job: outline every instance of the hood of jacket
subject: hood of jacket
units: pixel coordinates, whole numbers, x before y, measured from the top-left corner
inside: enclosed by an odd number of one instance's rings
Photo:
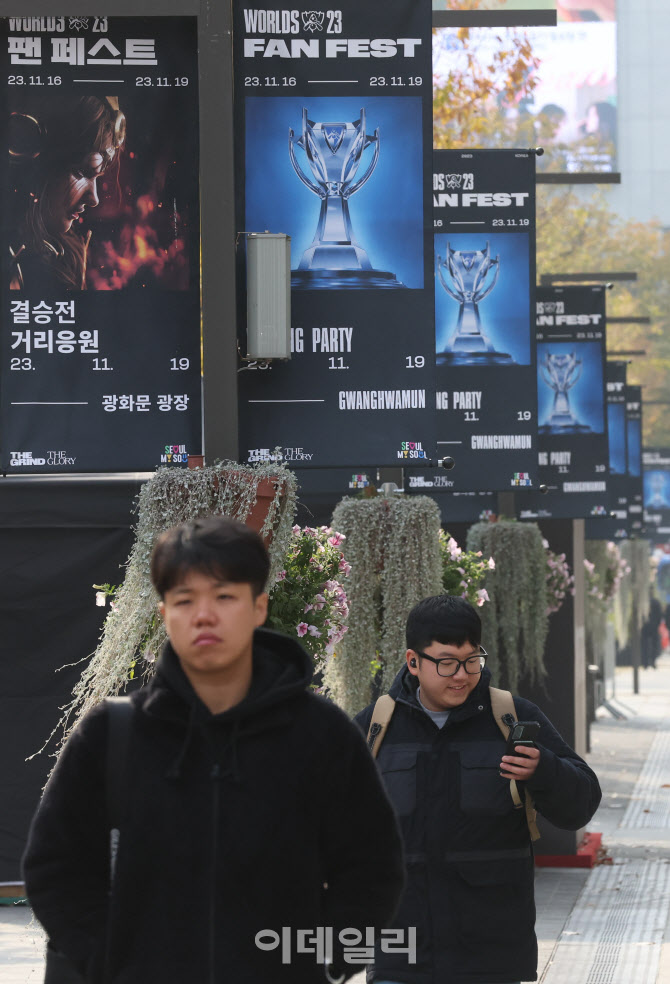
[[[214,719],[223,723],[238,721],[240,723],[280,705],[304,692],[312,679],[313,671],[311,658],[298,642],[278,633],[261,628],[254,632],[252,681],[249,691],[242,701],[225,712],[213,715],[195,692],[170,642],[166,642],[161,652],[154,677],[138,694],[140,704],[144,713],[172,720],[184,720],[193,715],[198,722]]]
[[[291,718],[291,702],[304,695],[313,675],[312,660],[298,642],[264,628],[254,632],[252,683],[244,700],[224,712],[213,714],[197,694],[183,670],[178,657],[169,641],[163,646],[154,678],[134,698],[143,713],[170,722],[184,730],[179,749],[167,773],[168,779],[179,780],[182,776],[192,743],[202,738],[211,748],[212,757],[221,770],[225,760],[227,772],[239,783],[238,744],[240,737],[287,724]]]

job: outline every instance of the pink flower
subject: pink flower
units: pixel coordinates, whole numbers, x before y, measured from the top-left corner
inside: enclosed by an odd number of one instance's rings
[[[282,570],[277,574],[276,578],[276,582],[280,582],[284,580],[287,576],[287,572],[286,570]]]
[[[488,562],[488,567],[490,570],[494,570],[496,566],[495,561],[493,557],[489,557]]]
[[[298,637],[302,637],[306,635],[309,627],[307,623],[302,622],[298,624],[296,632],[297,631]]]
[[[301,531],[301,527],[297,524],[292,527],[292,533],[298,535]]]
[[[348,576],[351,570],[351,565],[343,558],[341,558],[338,566],[339,570],[343,572],[345,576]]]
[[[308,613],[314,607],[313,605],[308,603],[308,604],[305,605],[304,610],[304,614]]]
[[[477,602],[477,606],[481,608],[485,602],[490,600],[489,596],[486,589],[478,589],[477,592],[478,599]]]
[[[343,534],[337,532],[330,536],[327,541],[332,547],[339,547],[340,545],[346,538]]]
[[[309,625],[308,630],[310,635],[317,638],[321,636],[321,631],[317,627],[313,625]]]

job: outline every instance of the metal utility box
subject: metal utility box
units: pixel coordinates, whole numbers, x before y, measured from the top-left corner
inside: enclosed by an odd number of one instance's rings
[[[289,359],[291,354],[291,318],[290,295],[291,276],[290,261],[290,237],[285,234],[259,233],[248,233],[247,238],[247,359]]]

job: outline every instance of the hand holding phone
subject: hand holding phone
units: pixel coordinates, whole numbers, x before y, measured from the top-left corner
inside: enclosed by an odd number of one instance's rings
[[[529,722],[518,721],[513,724],[511,728],[505,752],[500,768],[500,773],[503,778],[525,781],[533,777],[540,758],[540,753],[534,741],[540,730],[540,723],[535,721]],[[504,760],[511,755],[524,761],[522,765]],[[524,754],[521,749],[529,749],[529,754]]]

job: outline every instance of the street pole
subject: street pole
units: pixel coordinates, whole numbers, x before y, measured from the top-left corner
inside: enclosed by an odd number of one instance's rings
[[[634,589],[633,596],[631,618],[632,627],[631,638],[631,649],[633,672],[633,690],[634,694],[639,694],[639,671],[641,659],[640,645],[639,617],[636,591]]]

